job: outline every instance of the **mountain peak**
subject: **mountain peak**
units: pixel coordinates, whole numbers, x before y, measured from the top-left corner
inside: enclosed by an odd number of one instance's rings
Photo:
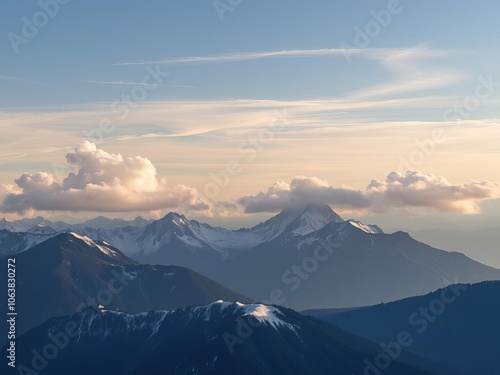
[[[340,223],[344,221],[341,217],[332,210],[330,206],[326,205],[308,204],[303,206],[286,209],[281,212],[276,218],[280,217],[285,221],[289,222],[286,227],[287,231],[299,235],[304,235],[320,229],[331,222]]]
[[[166,222],[171,222],[177,225],[177,226],[184,225],[185,225],[188,220],[185,216],[176,212],[171,212],[166,215],[161,221]]]
[[[184,218],[185,220],[185,216],[176,212],[170,212],[164,216],[163,219],[169,219]]]
[[[100,241],[96,241],[86,236],[83,236],[76,233],[67,231],[68,232],[62,232],[47,240],[33,247],[26,252],[29,253],[33,252],[41,254],[64,252],[69,253],[73,257],[81,255],[92,257],[99,262],[105,262],[111,264],[123,265],[136,264],[136,261],[129,258],[111,245],[106,242]]]
[[[336,213],[332,209],[329,205],[323,204],[310,204],[312,203],[295,206],[295,207],[284,209],[280,214],[292,215],[301,216],[321,216],[327,219],[331,219],[337,222],[343,222],[344,220]]]
[[[261,239],[270,240],[284,233],[295,235],[306,235],[322,228],[329,223],[334,222],[343,222],[343,219],[332,210],[328,205],[305,204],[299,205],[282,210],[279,214],[252,228],[250,230],[259,234]]]

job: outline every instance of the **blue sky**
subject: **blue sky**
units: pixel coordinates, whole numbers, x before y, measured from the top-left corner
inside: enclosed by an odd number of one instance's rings
[[[500,82],[498,12],[500,5],[491,1],[473,5],[465,1],[325,1],[301,2],[244,0],[220,17],[212,1],[150,1],[146,3],[127,1],[86,2],[73,0],[65,3],[27,43],[19,44],[17,54],[11,43],[14,33],[22,37],[23,17],[31,21],[42,8],[38,1],[8,1],[0,15],[0,145],[0,184],[4,186],[4,194],[21,194],[20,199],[35,199],[13,181],[24,173],[33,176],[41,172],[51,173],[61,183],[65,176],[56,174],[54,165],[65,164],[65,155],[86,139],[98,144],[94,151],[148,159],[159,177],[153,186],[189,187],[185,202],[163,202],[156,211],[149,205],[132,206],[112,215],[159,215],[174,208],[197,216],[212,215],[215,222],[229,216],[255,221],[271,213],[264,211],[247,216],[254,206],[241,206],[241,198],[251,196],[255,204],[264,199],[275,182],[284,182],[292,192],[296,176],[307,176],[311,186],[360,191],[371,203],[366,207],[350,206],[333,191],[324,200],[346,214],[361,217],[368,215],[450,215],[458,221],[464,216],[495,217],[500,213],[495,200],[500,179],[498,144],[498,104],[500,93],[486,88],[477,108],[451,121],[443,115],[473,95],[484,81]],[[381,198],[366,189],[372,179],[383,181],[387,192],[395,186],[385,177],[397,170],[431,203],[423,205],[419,199],[395,199],[387,194]],[[66,207],[58,201],[53,208],[25,202],[24,211],[10,209],[5,212],[10,219],[25,214],[94,216],[79,206]],[[446,142],[432,145],[432,152],[409,169],[421,171],[417,183],[400,168],[402,160],[421,151],[415,143],[426,144],[436,128],[446,132]],[[276,112],[284,114],[286,126],[274,131],[272,142],[258,144],[255,159],[247,160],[241,146],[276,119]],[[244,168],[212,198],[202,192],[218,172],[235,159]],[[133,92],[147,92],[146,99],[134,102],[130,111],[111,111],[111,102],[120,104]],[[377,21],[380,27],[363,46],[356,43],[357,28],[364,30]],[[140,86],[149,69],[163,73],[160,85]],[[385,27],[372,14],[386,12],[389,7],[396,10]],[[111,131],[103,131],[98,126],[106,118],[114,123]],[[341,49],[348,44],[355,48],[349,62]],[[288,200],[283,197],[270,205],[282,209]],[[117,171],[116,178],[126,184],[128,180]],[[379,205],[386,204],[391,212],[382,212]],[[85,136],[97,132],[102,136],[95,139]]]
[[[337,48],[343,42],[353,44],[354,27],[362,27],[372,19],[371,10],[379,11],[387,7],[388,1],[352,2],[315,1],[311,3],[276,1],[244,1],[231,12],[226,12],[222,23],[211,2],[185,1],[149,1],[147,5],[124,1],[88,2],[71,1],[62,6],[58,14],[26,45],[20,45],[20,53],[14,54],[7,37],[1,39],[2,56],[0,60],[2,75],[16,77],[37,82],[3,82],[2,101],[4,106],[60,105],[93,101],[113,100],[120,88],[85,83],[85,81],[135,81],[142,76],[141,66],[115,66],[121,62],[132,62],[190,56],[200,56],[248,52]],[[169,66],[171,84],[196,86],[196,89],[162,89],[155,93],[155,98],[208,98],[233,97],[290,99],[332,97],[381,78],[369,62],[356,60],[351,66],[344,59],[328,57],[306,57],[218,64],[188,64]],[[496,19],[498,4],[493,2],[482,8],[463,1],[420,2],[401,1],[402,12],[370,43],[370,48],[397,48],[426,44],[441,48],[463,51],[463,55],[442,60],[447,67],[479,74],[497,72],[498,30]],[[1,34],[6,36],[10,31],[21,35],[22,17],[30,19],[40,8],[37,1],[11,2],[1,16]]]

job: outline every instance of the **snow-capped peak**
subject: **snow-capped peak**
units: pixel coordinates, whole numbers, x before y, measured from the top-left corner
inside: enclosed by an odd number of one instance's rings
[[[280,326],[287,327],[295,331],[294,326],[286,322],[279,317],[283,315],[278,308],[261,304],[250,304],[246,305],[242,304],[239,304],[239,307],[245,311],[244,317],[250,315],[252,316],[261,323],[268,324],[272,326],[276,329]]]
[[[287,327],[295,332],[295,326],[283,320],[285,316],[277,307],[260,304],[245,304],[238,302],[226,302],[219,300],[204,306],[193,307],[194,311],[199,314],[203,314],[205,320],[209,320],[213,315],[213,308],[219,309],[219,311],[226,311],[237,315],[246,316],[251,316],[262,324],[267,324],[276,329],[279,327]]]
[[[281,213],[256,227],[251,229],[262,227],[261,229],[267,228],[267,232],[268,232],[275,236],[285,232],[291,233],[293,235],[306,235],[322,228],[326,225],[332,222],[342,223],[343,219],[338,215],[327,205],[309,204],[286,209],[281,212]]]

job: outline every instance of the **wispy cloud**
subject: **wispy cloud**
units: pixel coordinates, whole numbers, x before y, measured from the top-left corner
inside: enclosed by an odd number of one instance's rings
[[[110,85],[116,85],[137,86],[142,86],[165,87],[186,88],[196,88],[195,86],[189,85],[178,85],[172,84],[168,85],[162,84],[158,84],[154,83],[154,84],[141,82],[137,82],[115,81],[100,81],[86,80],[88,81],[83,81],[83,82],[95,84]]]
[[[457,55],[457,51],[435,49],[426,44],[408,48],[390,51],[390,53],[373,49],[366,53],[364,57],[378,62],[380,66],[394,75],[394,80],[362,89],[352,93],[345,99],[353,98],[360,100],[367,98],[378,98],[390,96],[397,97],[402,94],[434,89],[447,86],[460,81],[465,78],[464,74],[446,69],[440,69],[424,64],[424,62]]]
[[[226,54],[203,56],[168,58],[160,60],[156,60],[133,62],[124,62],[116,64],[118,65],[138,65],[161,64],[172,64],[195,63],[218,63],[233,62],[249,60],[267,59],[285,57],[302,57],[321,56],[342,55],[348,53],[359,53],[369,51],[367,50],[355,49],[349,50],[334,48],[325,48],[323,49],[317,49],[287,50],[263,52],[246,52]]]
[[[292,58],[339,55],[356,53],[365,59],[376,61],[380,66],[395,75],[393,80],[362,89],[348,94],[341,99],[345,101],[357,101],[370,98],[376,99],[443,87],[457,82],[464,78],[462,74],[448,70],[439,69],[423,64],[427,61],[453,56],[458,53],[453,50],[446,50],[433,48],[427,44],[422,44],[407,48],[387,48],[345,49],[333,48],[298,50],[287,50],[264,52],[249,52],[204,56],[170,58],[159,60],[120,63],[117,65],[188,64],[222,63],[275,58]]]
[[[299,58],[321,56],[349,55],[355,54],[378,60],[386,59],[391,56],[396,56],[400,59],[423,58],[421,57],[430,58],[444,57],[456,52],[448,50],[433,49],[426,45],[420,45],[413,48],[354,48],[350,49],[336,48],[308,49],[299,49],[272,51],[250,52],[240,52],[216,55],[196,56],[172,57],[162,59],[131,62],[120,62],[115,65],[139,65],[162,64],[194,64],[235,62],[251,60],[282,58]]]
[[[36,82],[34,81],[18,77],[12,76],[6,76],[0,75],[0,81],[13,81],[30,82]]]

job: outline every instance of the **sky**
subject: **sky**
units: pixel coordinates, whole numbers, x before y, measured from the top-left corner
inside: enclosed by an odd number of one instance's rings
[[[307,202],[331,205],[338,213],[391,228],[409,228],[472,226],[494,227],[500,214],[499,123],[500,84],[498,2],[432,1],[263,1],[259,0],[155,1],[7,1],[0,17],[0,216],[12,219],[41,215],[49,218],[86,219],[103,214],[112,217],[159,217],[173,210],[213,224],[236,227],[252,225],[288,207]]]

